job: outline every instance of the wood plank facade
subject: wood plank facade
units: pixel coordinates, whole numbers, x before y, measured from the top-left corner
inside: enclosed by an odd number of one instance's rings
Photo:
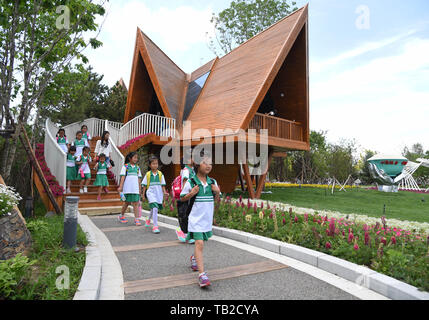
[[[190,74],[184,72],[146,35],[138,28],[124,124],[139,114],[157,112],[164,116],[176,119],[181,144],[197,145],[201,143],[207,143],[213,146],[220,143],[226,145],[228,140],[235,145],[251,136],[255,138],[254,143],[258,145],[265,144],[269,146],[271,157],[289,150],[309,150],[309,90],[308,39],[308,5],[281,20],[233,50],[225,56],[211,60]],[[240,164],[236,161],[232,164],[215,164],[213,170],[213,174],[228,193],[235,188]],[[189,121],[192,127],[188,132],[184,126],[185,121]],[[249,187],[251,178],[245,174],[243,178]],[[178,171],[175,167],[168,175],[173,178]],[[196,131],[201,139],[195,141],[191,139]],[[257,190],[250,193],[258,195],[262,189],[259,185]],[[268,141],[260,135],[268,131]]]

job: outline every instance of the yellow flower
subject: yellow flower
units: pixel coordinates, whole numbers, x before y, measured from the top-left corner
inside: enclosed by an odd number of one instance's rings
[[[260,211],[259,214],[259,218],[262,219],[264,218],[264,215],[262,211]]]
[[[246,215],[245,220],[246,218],[246,221],[250,223],[252,220],[252,216],[250,215]]]

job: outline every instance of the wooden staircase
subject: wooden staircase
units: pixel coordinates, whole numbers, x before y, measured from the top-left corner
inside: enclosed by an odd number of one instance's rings
[[[96,162],[94,161],[90,163],[91,173],[91,178],[87,193],[79,193],[79,187],[80,181],[72,181],[71,188],[72,193],[66,194],[63,196],[77,196],[80,198],[79,203],[79,213],[86,215],[99,215],[120,213],[123,203],[120,198],[120,194],[117,190],[119,186],[117,185],[116,181],[112,179],[108,179],[109,183],[108,189],[109,193],[107,194],[103,191],[101,195],[101,200],[97,200],[98,192],[98,186],[93,186],[96,176],[96,172],[94,169]],[[91,149],[90,155],[93,160],[96,158],[95,149],[96,144],[100,137],[95,137],[90,142],[90,147]]]

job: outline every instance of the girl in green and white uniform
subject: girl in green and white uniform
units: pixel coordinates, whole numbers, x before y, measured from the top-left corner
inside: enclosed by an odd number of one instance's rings
[[[98,195],[97,200],[101,200],[101,196],[102,188],[104,187],[106,192],[108,190],[106,189],[109,185],[107,175],[108,164],[106,161],[106,155],[104,154],[100,154],[99,157],[99,161],[95,166],[95,170],[97,171],[96,178],[95,183],[94,181],[94,186],[98,186]]]
[[[71,193],[71,182],[74,181],[78,180],[76,166],[76,159],[77,157],[75,155],[76,151],[76,147],[74,146],[70,146],[69,152],[67,154],[67,166],[66,171],[67,189],[67,193]]]
[[[57,141],[57,142],[62,150],[67,154],[68,153],[69,145],[70,145],[68,140],[66,136],[65,135],[65,131],[62,127],[58,132],[56,137]]]
[[[204,268],[203,255],[204,241],[207,241],[212,235],[212,231],[214,208],[214,201],[219,199],[220,195],[220,190],[216,181],[208,176],[212,169],[212,163],[211,158],[206,156],[201,159],[195,159],[195,168],[196,174],[186,182],[181,194],[181,201],[187,201],[196,196],[195,200],[188,218],[188,232],[186,240],[195,239],[195,246],[194,255],[191,256],[191,267],[193,271],[199,271],[199,281],[200,287],[209,286],[210,282]]]
[[[88,129],[87,125],[82,125],[81,129],[82,135],[82,140],[83,138],[86,142],[89,147],[89,142],[92,138],[89,132],[88,133]]]
[[[77,160],[76,164],[80,166],[77,176],[80,181],[80,193],[86,193],[88,192],[87,188],[90,182],[91,177],[91,173],[90,164],[92,160],[89,154],[90,148],[85,146],[82,151],[82,155],[79,156]],[[82,175],[83,172],[83,177]]]
[[[89,145],[87,141],[82,138],[82,132],[80,131],[79,130],[76,134],[76,140],[71,144],[76,147],[76,157],[80,157],[81,154],[84,147],[89,147]]]
[[[130,204],[133,206],[135,218],[135,225],[139,226],[142,224],[138,218],[138,204],[140,200],[141,187],[140,187],[142,176],[139,166],[137,164],[138,160],[138,156],[136,152],[131,152],[133,153],[128,154],[125,161],[125,164],[122,169],[120,175],[121,176],[120,185],[118,189],[124,202],[122,209],[121,214],[118,218],[121,223],[127,223],[128,221],[125,217],[125,212]]]
[[[166,183],[163,174],[158,169],[158,161],[159,161],[157,157],[151,157],[149,160],[149,165],[150,171],[147,172],[142,182],[142,200],[145,201],[145,192],[147,187],[147,198],[151,209],[150,214],[145,224],[146,227],[149,227],[151,218],[153,217],[153,226],[152,233],[160,233],[158,225],[158,210],[161,210],[163,208],[163,204],[164,196],[168,194],[165,187]]]

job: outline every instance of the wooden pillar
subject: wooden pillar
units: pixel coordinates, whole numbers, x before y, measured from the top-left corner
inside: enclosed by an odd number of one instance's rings
[[[255,192],[254,192],[252,180],[250,174],[249,168],[247,163],[245,164],[243,164],[244,174],[244,176],[245,178],[250,199],[255,199]]]
[[[261,177],[260,175],[259,181],[257,187],[255,196],[257,199],[261,197],[262,191],[265,184],[266,177],[269,170],[271,161],[272,161],[273,155],[274,153],[272,148],[270,148],[268,158],[268,162],[264,171],[264,173]]]
[[[241,187],[242,191],[246,191],[245,190],[242,174],[241,171],[241,167],[239,166],[238,170],[238,174],[239,180]]]

